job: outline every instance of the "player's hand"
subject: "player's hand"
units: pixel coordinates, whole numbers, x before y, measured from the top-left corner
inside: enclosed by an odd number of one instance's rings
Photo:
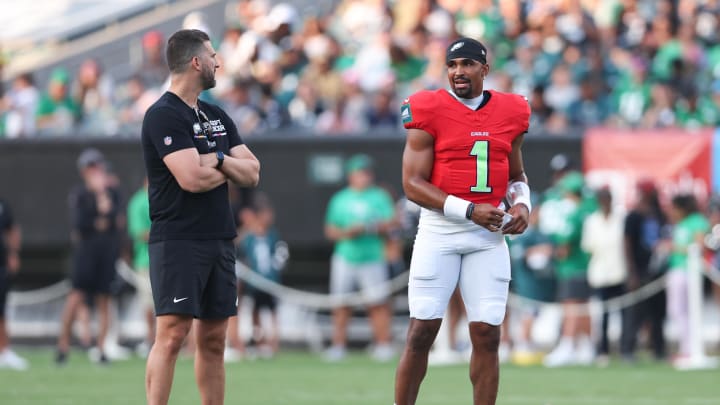
[[[364,225],[356,225],[349,228],[345,231],[345,235],[347,239],[353,239],[357,237],[366,233],[366,226]]]
[[[493,233],[501,230],[503,217],[505,213],[504,211],[489,204],[475,204],[471,217],[472,221],[479,225],[484,227]]]
[[[104,191],[96,193],[96,206],[98,213],[104,215],[109,213],[113,207],[113,203],[107,191]]]
[[[502,229],[503,234],[521,234],[527,229],[529,220],[529,210],[525,204],[516,204],[509,209],[507,214],[513,217],[509,221],[505,223]]]

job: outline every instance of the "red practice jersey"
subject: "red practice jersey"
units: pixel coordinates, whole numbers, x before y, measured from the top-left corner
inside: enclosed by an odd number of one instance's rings
[[[401,110],[401,118],[406,129],[416,128],[428,132],[434,139],[434,162],[430,182],[445,192],[475,203],[487,203],[498,206],[506,194],[509,178],[509,158],[514,138],[528,131],[530,112],[529,104],[525,98],[519,95],[491,91],[485,91],[485,100],[477,110],[473,110],[460,102],[446,90],[420,91],[404,101]]]

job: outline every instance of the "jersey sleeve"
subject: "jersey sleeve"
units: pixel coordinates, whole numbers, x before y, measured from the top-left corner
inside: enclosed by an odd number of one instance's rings
[[[518,95],[517,98],[517,108],[518,112],[517,114],[518,136],[527,133],[529,129],[529,124],[531,112],[529,101],[526,97]]]
[[[403,100],[401,107],[400,116],[404,127],[407,129],[420,129],[425,131],[434,136],[434,132],[431,126],[430,112],[432,107],[429,102],[430,98],[425,94],[419,93]]]
[[[167,155],[176,151],[195,147],[191,137],[188,133],[188,127],[179,113],[168,106],[149,110],[144,119],[143,124],[143,132],[145,132],[158,153],[161,159]]]

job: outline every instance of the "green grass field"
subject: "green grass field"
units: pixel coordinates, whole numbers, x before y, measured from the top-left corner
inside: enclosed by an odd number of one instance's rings
[[[502,366],[498,405],[720,405],[720,371],[677,372],[666,365],[647,363],[631,366],[617,363],[607,368],[575,368],[547,369],[539,367]],[[301,352],[287,352],[272,360],[247,361],[227,365],[226,404],[308,405],[392,405],[392,389],[395,363],[378,364],[358,354],[339,364],[328,364],[309,354]],[[57,369],[52,362],[52,353],[47,350],[36,351],[20,350],[30,361],[33,367],[27,372],[0,371],[0,405],[29,404],[62,404],[83,405],[144,404],[144,362],[139,359],[113,363],[109,368],[93,365],[81,352],[73,352],[66,367]],[[466,365],[431,367],[421,391],[418,404],[472,404]],[[199,396],[194,381],[191,359],[181,359],[178,363],[170,404],[199,404]]]

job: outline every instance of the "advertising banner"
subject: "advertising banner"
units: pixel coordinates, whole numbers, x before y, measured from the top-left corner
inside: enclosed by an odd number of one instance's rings
[[[695,131],[688,131],[680,129],[642,130],[595,128],[587,131],[583,141],[583,164],[589,187],[609,186],[619,202],[630,203],[635,199],[635,186],[639,180],[649,180],[655,183],[663,199],[678,193],[694,193],[701,203],[706,201],[713,189],[718,189],[716,185],[720,176],[715,176],[713,172],[720,172],[714,158],[715,129],[706,129]]]

